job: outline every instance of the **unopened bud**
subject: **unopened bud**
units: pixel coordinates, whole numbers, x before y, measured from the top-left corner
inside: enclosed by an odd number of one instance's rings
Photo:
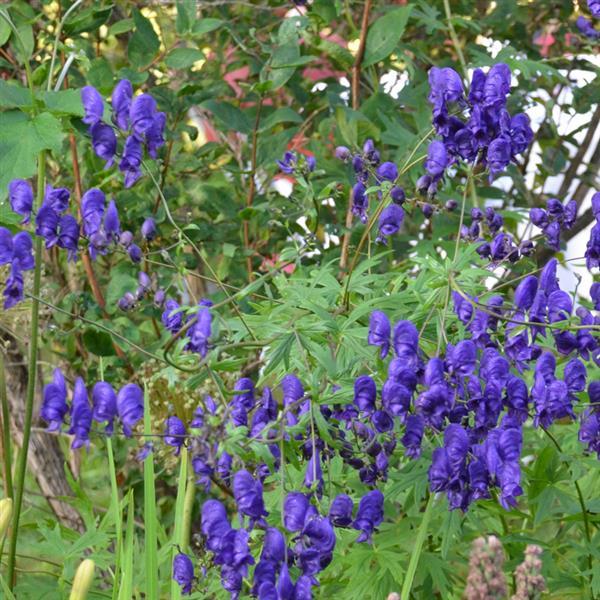
[[[13,502],[11,498],[5,498],[0,501],[0,543],[1,543],[7,530],[10,523],[12,517],[13,507]]]
[[[90,559],[86,559],[82,561],[77,569],[73,582],[72,590],[70,596],[70,600],[86,600],[88,592],[93,581],[95,565],[94,561]]]

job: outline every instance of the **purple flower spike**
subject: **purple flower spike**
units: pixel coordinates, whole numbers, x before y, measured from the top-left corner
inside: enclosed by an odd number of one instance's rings
[[[187,595],[191,594],[192,587],[194,579],[194,568],[191,559],[185,553],[178,553],[173,560],[173,580],[181,586],[181,591],[183,595]]]

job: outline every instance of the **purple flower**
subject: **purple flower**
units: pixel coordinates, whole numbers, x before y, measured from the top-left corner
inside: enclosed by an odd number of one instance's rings
[[[60,217],[51,206],[47,204],[43,204],[38,211],[35,219],[36,227],[35,231],[36,235],[44,238],[46,248],[50,248],[58,242],[58,230]]]
[[[17,263],[20,270],[29,270],[34,268],[35,264],[33,253],[33,244],[30,233],[26,231],[21,231],[14,235],[11,241],[12,243],[12,262]],[[2,258],[3,251],[0,249],[0,265],[4,262]],[[0,241],[0,246],[2,245],[2,241]],[[0,228],[1,232],[4,228]]]
[[[145,219],[141,227],[141,233],[144,238],[148,241],[152,241],[156,237],[157,233],[157,229],[155,221],[153,218],[150,217]]]
[[[589,9],[593,17],[597,19],[600,19],[600,0],[587,0],[588,9]]]
[[[103,99],[97,90],[92,86],[86,86],[81,89],[81,98],[85,113],[83,120],[84,123],[91,126],[98,122],[102,119],[104,108]]]
[[[435,178],[438,178],[442,176],[448,164],[448,159],[446,147],[442,141],[434,140],[429,145],[427,158],[425,162],[425,168],[430,175]]]
[[[48,424],[48,431],[55,431],[60,430],[61,426],[68,411],[66,383],[60,369],[56,368],[53,373],[53,378],[52,382],[45,385],[43,391],[43,398],[40,415]]]
[[[365,185],[359,181],[354,186],[352,192],[352,199],[353,203],[352,208],[352,213],[360,218],[361,222],[366,223],[367,219],[368,197],[367,198]]]
[[[377,391],[375,381],[370,377],[365,375],[357,378],[354,384],[354,403],[361,412],[366,413],[371,413],[375,408],[375,404]]]
[[[133,93],[131,82],[126,79],[122,79],[115,87],[112,94],[113,117],[113,121],[121,130],[126,131],[129,127],[129,115]]]
[[[45,191],[44,200],[44,204],[51,206],[54,211],[60,214],[67,210],[70,198],[70,193],[68,189],[64,188],[54,188],[50,185],[47,185]]]
[[[297,157],[295,153],[291,151],[286,151],[284,154],[283,159],[277,161],[277,165],[282,172],[286,174],[293,174],[294,171],[297,164]]]
[[[351,156],[351,152],[347,147],[343,146],[338,146],[335,150],[334,154],[337,159],[345,161],[345,162],[349,160]]]
[[[188,555],[180,552],[175,557],[173,561],[173,580],[181,586],[182,594],[187,595],[191,594],[192,585],[194,580],[194,569],[193,564]]]
[[[450,356],[448,357],[448,361],[452,367],[452,371],[461,376],[467,376],[472,374],[475,368],[477,357],[477,350],[475,344],[470,340],[461,340],[456,346],[451,349]]]
[[[132,432],[132,427],[143,417],[144,409],[143,393],[140,387],[135,384],[127,384],[120,389],[117,395],[117,405],[118,413],[123,425],[123,430],[126,436],[131,436]]]
[[[416,368],[418,364],[418,353],[419,349],[418,345],[419,337],[418,331],[413,323],[407,320],[401,320],[394,326],[393,343],[396,356],[406,361],[406,368]]]
[[[240,392],[233,397],[232,403],[242,405],[246,410],[250,410],[255,406],[254,388],[254,384],[252,380],[244,377],[238,380],[234,386],[234,391]]]
[[[186,429],[184,423],[176,416],[171,416],[166,419],[165,426],[165,432],[164,441],[166,444],[175,448],[175,455],[179,454],[181,448],[185,442]]]
[[[406,450],[405,454],[410,458],[416,459],[421,455],[421,445],[424,432],[425,421],[421,415],[408,415],[406,419],[405,432],[401,440],[402,443]]]
[[[338,527],[348,527],[352,522],[352,516],[354,505],[352,499],[345,494],[340,494],[332,501],[329,512],[329,518],[333,524]]]
[[[336,541],[336,537],[331,523],[328,518],[316,515],[306,521],[301,534],[307,538],[311,547],[315,549],[321,554],[330,554],[334,549]]]
[[[165,304],[165,308],[161,318],[163,324],[167,330],[174,334],[178,332],[181,328],[183,323],[183,316],[178,303],[172,299],[168,299]]]
[[[33,196],[33,191],[29,182],[22,179],[14,179],[9,184],[9,200],[12,210],[24,217],[23,222],[24,224],[28,221],[32,210],[34,197]]]
[[[353,527],[361,532],[356,541],[359,542],[371,541],[371,537],[374,530],[383,520],[383,507],[384,495],[378,490],[373,490],[361,498],[356,517],[353,523]]]
[[[60,217],[58,228],[58,246],[68,251],[68,260],[75,260],[78,248],[79,232],[79,225],[75,218],[71,215],[64,215]]]
[[[506,169],[510,162],[512,157],[512,153],[510,139],[504,136],[500,136],[491,142],[488,148],[486,158],[489,167],[490,173],[492,176]]]
[[[404,213],[403,209],[398,204],[389,204],[381,213],[379,219],[379,230],[380,236],[389,236],[398,232],[402,224]]]
[[[115,391],[110,384],[104,381],[100,381],[94,384],[92,391],[92,403],[93,411],[92,416],[93,420],[101,423],[106,422],[105,432],[110,435],[113,430],[113,422],[117,414],[117,403]]]
[[[131,244],[127,249],[128,256],[135,264],[139,264],[142,259],[142,252],[140,248],[135,244]]]
[[[105,196],[103,192],[96,188],[92,188],[83,195],[81,205],[81,212],[83,224],[83,228],[85,235],[89,237],[95,233],[100,229],[105,209]]]
[[[380,354],[381,358],[385,358],[389,352],[391,327],[389,320],[383,311],[376,310],[371,313],[369,324],[368,343],[370,345],[380,346],[381,349]]]
[[[596,39],[600,37],[600,32],[595,29],[593,22],[582,15],[580,15],[576,20],[575,25],[583,35],[591,39]]]
[[[398,186],[394,186],[390,191],[390,195],[391,199],[394,204],[401,205],[405,202],[406,196],[403,188]]]
[[[89,435],[91,427],[92,417],[92,411],[89,404],[88,394],[82,377],[77,377],[75,381],[72,400],[71,413],[71,425],[69,430],[69,434],[73,434],[75,438],[72,443],[71,448],[76,449],[84,445],[89,448]]]
[[[458,424],[450,423],[444,432],[444,446],[450,469],[454,473],[458,473],[464,466],[469,448],[469,438],[465,429]]]
[[[264,506],[262,485],[260,481],[255,481],[251,474],[247,470],[243,469],[235,474],[233,478],[233,493],[238,509],[242,515],[246,515],[254,521],[260,519],[268,514]]]
[[[600,282],[596,282],[591,285],[590,291],[590,295],[592,302],[594,310],[600,310]]]
[[[24,285],[23,276],[18,264],[16,261],[11,264],[10,274],[6,281],[3,294],[5,299],[3,307],[6,311],[11,308],[24,299]]]
[[[394,162],[385,162],[378,166],[376,171],[376,175],[379,180],[395,181],[398,177],[398,169]]]
[[[299,531],[303,528],[306,515],[307,515],[309,507],[309,501],[306,495],[300,492],[291,492],[287,494],[284,503],[284,524],[288,531],[293,532]]]
[[[394,426],[393,419],[387,411],[379,410],[373,413],[371,417],[371,421],[376,430],[381,433],[392,430]]]
[[[224,537],[224,535],[230,528],[225,507],[220,501],[213,499],[209,499],[203,503],[201,511],[201,531],[207,538],[218,537]]]
[[[140,140],[135,135],[130,135],[126,139],[122,157],[119,168],[125,175],[125,187],[128,188],[134,185],[134,184],[141,176],[141,171],[140,167],[142,160],[142,148]]]
[[[163,112],[158,112],[155,116],[151,127],[146,132],[146,146],[149,156],[155,159],[157,158],[157,150],[165,144],[164,135],[164,131],[166,123],[166,114]]]
[[[519,422],[523,423],[528,418],[528,390],[527,386],[523,380],[515,376],[511,376],[506,383],[506,400],[508,407],[508,414],[516,418]]]
[[[432,67],[428,74],[430,89],[429,100],[434,106],[439,107],[443,106],[449,102],[456,102],[462,99],[463,95],[463,87],[461,79],[458,73],[450,68],[444,68]]]
[[[505,63],[497,63],[491,67],[487,74],[483,90],[483,99],[486,107],[498,109],[504,105],[506,101],[506,97],[510,90],[511,74],[510,68]]]
[[[564,372],[564,380],[570,393],[577,392],[581,392],[585,390],[587,372],[584,364],[579,359],[575,358],[570,361],[566,364]]]
[[[144,135],[154,124],[154,120],[156,113],[156,102],[152,96],[148,94],[141,94],[133,99],[130,110],[130,118],[133,131],[138,139],[142,139]]]
[[[260,557],[261,561],[266,560],[271,560],[281,564],[285,559],[286,541],[279,529],[272,527],[268,527],[265,532],[263,543],[263,549]]]
[[[317,495],[321,496],[323,485],[323,480],[320,457],[320,454],[317,448],[313,453],[308,462],[306,468],[304,482],[304,486],[310,489],[316,488]]]
[[[109,168],[113,164],[117,146],[117,139],[114,131],[111,126],[99,121],[90,127],[90,132],[92,139],[92,146],[95,153],[98,157],[106,161],[105,168]]]
[[[208,307],[201,305],[196,315],[196,321],[195,323],[188,332],[189,342],[187,346],[188,350],[199,353],[203,359],[208,353],[208,343],[211,333],[212,316]]]
[[[531,274],[521,281],[515,290],[514,301],[516,308],[520,310],[527,310],[532,306],[538,287],[538,278]]]
[[[432,492],[438,492],[446,490],[451,476],[451,471],[447,453],[444,448],[435,448],[433,452],[431,465],[429,466],[428,476],[430,484],[430,488]]]
[[[383,407],[392,415],[403,419],[409,410],[412,397],[412,392],[404,386],[392,380],[388,379],[383,386],[381,394]]]

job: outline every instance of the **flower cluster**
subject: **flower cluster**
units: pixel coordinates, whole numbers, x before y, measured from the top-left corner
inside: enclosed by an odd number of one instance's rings
[[[23,271],[34,269],[34,258],[32,250],[33,246],[30,234],[24,231],[18,233],[13,236],[9,230],[0,226],[0,265],[10,265],[10,274],[6,281],[3,293],[4,297],[4,309],[7,310],[23,300],[24,296],[24,292]]]
[[[524,152],[534,138],[527,116],[523,113],[511,116],[506,109],[506,100],[510,90],[511,74],[509,67],[503,63],[498,63],[490,68],[486,75],[480,68],[474,71],[468,96],[465,100],[462,80],[457,72],[450,68],[433,67],[429,73],[430,93],[429,100],[433,107],[433,123],[436,133],[443,139],[431,141],[424,167],[428,173],[419,180],[417,188],[426,189],[429,196],[433,196],[448,167],[461,159],[472,164],[478,163],[487,167],[491,178],[503,171],[516,156]],[[459,118],[465,114],[467,119]]]
[[[184,328],[186,334],[187,342],[185,349],[191,352],[198,353],[203,358],[207,355],[209,348],[209,340],[211,335],[212,319],[212,314],[210,310],[212,303],[210,300],[204,299],[200,300],[195,314],[188,315],[186,320],[184,319],[183,308],[173,299],[168,299],[164,304],[164,310],[162,314],[162,322],[165,328],[174,335],[179,334]],[[155,296],[155,304],[162,305],[164,293],[160,294],[162,290],[158,290]]]
[[[303,154],[303,159],[302,161],[295,151],[286,151],[282,159],[275,162],[276,163],[281,172],[288,175],[291,175],[298,171],[305,173],[309,173],[314,172],[316,165],[316,160],[314,156],[310,154]]]
[[[589,241],[587,242],[585,254],[587,268],[590,270],[600,268],[600,192],[596,192],[592,198],[592,211],[596,222],[592,228]]]
[[[468,600],[505,600],[508,591],[503,568],[505,559],[502,545],[499,539],[493,535],[487,538],[479,537],[473,543],[470,555],[467,585],[464,596]]]
[[[64,188],[55,189],[47,184],[45,192],[44,200],[35,217],[35,233],[45,239],[45,245],[47,249],[55,245],[68,251],[69,260],[76,260],[80,230],[76,218],[69,214],[65,214],[69,204],[70,192]]]
[[[577,215],[577,202],[572,200],[563,205],[557,198],[552,198],[547,201],[545,210],[541,208],[532,208],[530,211],[530,219],[532,224],[542,229],[545,236],[547,245],[554,251],[560,250],[560,235],[561,231],[570,229],[575,222]]]
[[[129,437],[132,433],[132,429],[143,416],[144,407],[142,390],[137,384],[126,384],[116,393],[110,384],[104,381],[95,382],[91,392],[91,405],[88,391],[82,377],[77,377],[74,384],[70,409],[67,402],[68,391],[65,379],[60,369],[54,369],[52,382],[45,385],[43,391],[43,398],[40,414],[41,418],[48,423],[48,431],[60,430],[68,413],[70,414],[70,426],[68,433],[75,436],[71,447],[75,449],[84,445],[89,447],[89,438],[92,422],[105,423],[105,434],[112,434],[116,417],[120,419],[124,434]]]
[[[576,26],[583,35],[591,39],[595,40],[600,38],[600,31],[596,30],[592,21],[581,14],[576,21]],[[587,4],[593,18],[598,19],[600,18],[600,2],[597,0],[588,0]]]
[[[156,158],[158,149],[164,144],[164,130],[166,122],[166,113],[157,111],[156,100],[149,94],[140,94],[134,98],[132,85],[129,80],[123,79],[114,87],[112,94],[112,121],[117,130],[127,136],[123,146],[119,168],[124,174],[125,187],[130,188],[141,176],[141,166],[143,158],[143,144],[151,158]],[[94,151],[96,155],[106,161],[105,169],[111,166],[117,153],[117,135],[114,127],[103,120],[104,112],[104,100],[98,91],[92,86],[85,86],[81,91],[81,99],[86,113],[82,121],[88,125]]]

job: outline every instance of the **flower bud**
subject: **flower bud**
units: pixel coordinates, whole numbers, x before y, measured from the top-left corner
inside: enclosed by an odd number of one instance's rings
[[[11,498],[5,498],[0,501],[0,543],[1,543],[7,530],[10,523],[12,517],[13,507],[13,502]]]
[[[158,233],[155,221],[151,218],[146,218],[141,227],[141,231],[142,235],[146,240],[150,241],[154,239]]]
[[[457,206],[457,201],[453,199],[449,199],[445,204],[445,206],[446,210],[451,211],[455,210]]]
[[[88,592],[93,581],[95,565],[94,561],[90,559],[85,559],[80,564],[76,571],[71,592],[69,599],[72,600],[86,600]]]
[[[350,151],[347,147],[343,146],[338,146],[335,150],[335,157],[340,160],[347,161],[349,160],[351,156],[351,152]]]

